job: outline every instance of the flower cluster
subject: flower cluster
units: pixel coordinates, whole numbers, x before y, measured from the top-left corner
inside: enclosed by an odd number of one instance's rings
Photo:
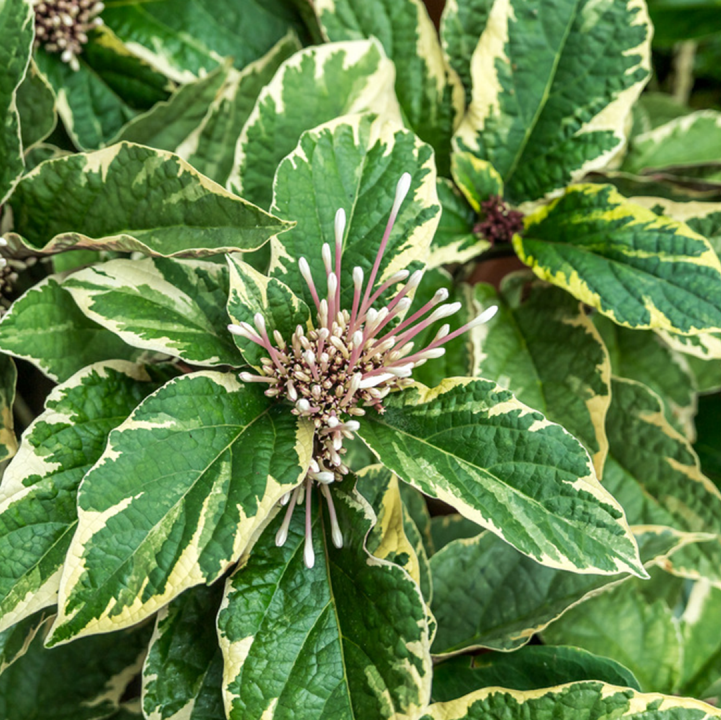
[[[488,200],[481,202],[481,210],[484,214],[484,219],[477,223],[474,229],[474,233],[479,234],[486,238],[491,244],[511,242],[514,235],[520,233],[523,229],[523,214],[516,210],[512,210],[500,196],[491,196]]]
[[[102,19],[97,16],[104,8],[103,3],[95,0],[36,0],[34,4],[35,16],[35,47],[42,45],[48,52],[60,54],[62,61],[69,64],[74,71],[80,69],[77,57],[82,51],[82,46],[88,42],[88,34],[93,28],[102,25]]]
[[[263,315],[255,314],[253,326],[247,323],[229,325],[229,331],[261,346],[267,353],[257,374],[246,372],[239,374],[242,381],[268,384],[266,396],[284,399],[293,405],[291,412],[312,422],[315,426],[314,455],[304,483],[282,499],[289,507],[275,539],[278,546],[284,545],[294,506],[306,502],[306,537],[304,559],[309,568],[314,564],[311,534],[310,498],[312,485],[317,482],[328,504],[334,545],[341,548],[343,540],[334,509],[329,486],[350,471],[344,460],[344,440],[352,439],[367,408],[383,414],[383,400],[391,391],[409,386],[412,369],[446,353],[443,345],[471,328],[488,320],[495,314],[497,307],[489,308],[472,321],[451,333],[449,324],[443,324],[428,345],[416,349],[413,339],[432,324],[457,312],[461,303],[446,303],[448,291],[440,289],[430,301],[406,318],[414,293],[422,278],[422,271],[402,270],[376,286],[379,270],[397,215],[410,187],[411,177],[406,173],[400,178],[391,214],[365,287],[363,268],[355,267],[352,272],[354,292],[350,310],[341,307],[341,257],[346,218],[343,208],[336,213],[334,254],[327,243],[322,246],[322,257],[325,269],[324,286],[316,287],[306,258],[299,259],[299,271],[307,284],[315,306],[317,322],[310,330],[299,325],[288,340],[275,330],[270,338]],[[375,310],[374,303],[393,286],[398,291],[384,307]]]

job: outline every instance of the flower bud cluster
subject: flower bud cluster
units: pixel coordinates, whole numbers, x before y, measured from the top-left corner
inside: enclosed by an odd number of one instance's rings
[[[77,56],[81,54],[82,48],[88,41],[88,34],[93,28],[102,25],[102,20],[98,15],[104,8],[103,3],[95,0],[42,0],[34,2],[35,18],[35,47],[43,46],[47,52],[59,53],[62,61],[69,64],[74,71],[80,69]]]
[[[414,338],[432,324],[457,312],[461,303],[446,303],[448,292],[443,288],[418,310],[406,318],[414,293],[422,278],[422,272],[399,271],[382,282],[376,283],[385,250],[402,203],[410,188],[411,177],[406,173],[401,177],[388,223],[367,282],[362,268],[354,267],[352,274],[354,291],[350,310],[341,307],[341,256],[346,223],[345,212],[341,208],[336,215],[334,253],[326,243],[321,251],[325,273],[323,286],[316,287],[307,259],[299,258],[299,270],[307,285],[315,306],[316,322],[310,328],[299,325],[290,338],[285,338],[276,330],[269,334],[263,314],[257,313],[251,323],[232,324],[228,327],[231,332],[257,344],[267,351],[256,373],[244,372],[239,376],[243,381],[268,384],[265,395],[285,400],[292,405],[291,412],[312,422],[315,428],[314,455],[304,483],[307,504],[305,565],[313,564],[309,511],[311,485],[317,482],[328,503],[333,540],[340,548],[342,536],[335,517],[329,485],[350,471],[343,458],[346,452],[343,441],[351,439],[360,426],[358,419],[370,408],[379,413],[384,413],[383,400],[390,392],[410,385],[412,369],[445,353],[444,344],[476,325],[488,321],[498,308],[489,308],[473,321],[452,332],[448,324],[443,324],[428,345],[417,349]],[[278,546],[285,542],[293,507],[305,500],[300,486],[283,500],[290,505],[276,539]],[[379,309],[372,307],[391,288],[397,289],[392,299]]]

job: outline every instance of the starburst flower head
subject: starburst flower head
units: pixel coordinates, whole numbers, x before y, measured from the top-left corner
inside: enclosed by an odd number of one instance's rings
[[[96,0],[34,0],[35,18],[35,47],[43,46],[47,52],[60,54],[61,60],[69,65],[75,72],[80,68],[77,57],[81,54],[83,46],[88,42],[88,32],[102,24],[102,20],[98,15],[104,8],[103,3]]]
[[[228,325],[230,331],[261,346],[267,353],[257,374],[246,372],[239,374],[242,381],[268,384],[265,395],[284,400],[292,405],[291,412],[312,422],[315,428],[314,455],[304,482],[280,501],[287,506],[285,517],[276,537],[278,547],[285,543],[294,507],[306,502],[306,529],[304,561],[309,568],[314,564],[311,530],[310,498],[312,485],[318,484],[328,504],[333,543],[342,548],[343,537],[337,521],[329,486],[349,473],[349,468],[344,461],[344,441],[353,438],[367,409],[383,414],[383,400],[391,392],[409,386],[413,369],[445,353],[445,344],[475,326],[490,320],[497,311],[497,306],[488,308],[472,321],[453,331],[444,323],[429,344],[418,349],[413,339],[432,324],[457,312],[461,303],[446,303],[448,292],[442,288],[423,306],[406,318],[414,293],[422,278],[422,271],[401,270],[382,282],[377,282],[380,266],[399,210],[410,188],[411,178],[407,172],[399,180],[391,213],[367,282],[361,267],[352,270],[353,297],[350,309],[341,307],[341,258],[346,219],[344,209],[339,209],[335,218],[335,247],[324,244],[321,250],[325,273],[322,285],[316,285],[307,260],[301,257],[298,262],[300,273],[307,284],[315,306],[316,322],[311,330],[299,325],[290,338],[284,338],[276,331],[269,335],[263,314],[255,314],[254,326],[244,323]],[[380,309],[373,305],[392,287],[398,288],[392,299]]]

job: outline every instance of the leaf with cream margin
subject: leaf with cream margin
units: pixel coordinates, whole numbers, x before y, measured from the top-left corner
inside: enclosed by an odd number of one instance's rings
[[[573,607],[628,580],[629,575],[589,575],[543,566],[522,554],[490,532],[450,541],[430,559],[434,591],[432,611],[439,625],[432,648],[434,655],[452,655],[480,648],[485,648],[507,652],[526,645],[535,634]],[[665,564],[668,557],[688,544],[710,536],[681,533],[666,527],[638,526],[633,528],[642,561],[648,570],[656,564]]]
[[[101,249],[164,256],[201,256],[227,252],[255,250],[289,225],[229,192],[199,173],[185,161],[168,152],[124,142],[92,153],[72,154],[42,163],[21,180],[9,203],[14,215],[14,232],[8,236],[22,241],[34,251],[50,254],[74,248]]]
[[[270,275],[283,281],[311,307],[315,307],[312,296],[298,266],[298,259],[305,257],[322,296],[326,288],[325,273],[321,252],[323,242],[335,247],[334,222],[337,209],[344,209],[347,220],[342,240],[340,285],[341,308],[351,309],[353,295],[352,268],[359,265],[368,279],[391,212],[398,182],[404,173],[410,173],[410,187],[393,228],[378,273],[377,282],[382,283],[401,270],[415,271],[424,268],[433,236],[439,222],[440,210],[436,192],[436,176],[432,149],[408,130],[369,114],[341,117],[304,134],[297,148],[280,163],[275,179],[272,212],[275,216],[297,222],[293,228],[272,240]],[[396,285],[389,288],[378,300],[378,306],[398,291]]]
[[[283,547],[275,546],[275,537],[284,513],[280,513],[259,539],[246,563],[228,580],[225,599],[218,616],[219,637],[225,661],[224,692],[227,716],[231,720],[298,717],[299,712],[316,720],[344,720],[348,718],[416,718],[428,702],[432,672],[425,605],[416,584],[405,571],[390,561],[377,559],[366,548],[365,539],[376,521],[373,510],[352,486],[352,476],[347,476],[343,484],[330,489],[345,545],[339,550],[331,543],[328,510],[320,510],[313,497],[311,523],[315,564],[309,570],[304,564],[304,506],[296,509]]]
[[[524,231],[513,238],[514,248],[522,261],[531,267],[537,276],[568,291],[581,301],[595,308],[618,324],[637,329],[658,328],[687,336],[721,329],[721,263],[706,239],[686,226],[628,201],[609,185],[580,184],[569,187],[564,195],[524,218]]]
[[[14,421],[13,408],[16,390],[17,372],[15,364],[9,356],[0,353],[0,461],[8,460],[16,454],[18,445],[14,429]]]
[[[261,3],[256,0],[173,0],[169,2],[146,2],[142,0],[112,0],[106,4],[102,17],[132,52],[168,77],[180,83],[187,83],[205,75],[224,62],[225,58],[232,57],[235,67],[239,70],[261,57],[293,27],[301,31],[302,25],[296,12],[284,0],[265,0]]]
[[[444,5],[440,23],[440,36],[443,49],[449,63],[459,76],[465,92],[465,104],[470,105],[472,97],[471,60],[475,49],[486,25],[491,8],[494,0],[447,0]]]
[[[641,694],[630,689],[592,681],[586,681],[531,691],[516,691],[495,687],[480,690],[453,701],[432,704],[419,720],[544,720],[549,717],[559,720],[606,720],[610,718],[621,720],[708,720],[721,716],[721,710],[693,699],[662,695],[657,693]]]
[[[263,88],[238,140],[233,168],[227,185],[238,194],[264,208],[269,207],[273,196],[273,176],[280,161],[294,150],[303,132],[342,115],[370,111],[377,113],[386,119],[401,122],[400,111],[394,90],[395,70],[378,41],[374,39],[329,44],[307,48],[297,53],[282,64],[271,81]]]
[[[61,383],[86,366],[99,361],[114,359],[135,360],[142,353],[129,346],[114,334],[85,316],[77,306],[69,292],[63,289],[56,276],[50,276],[35,285],[13,303],[10,309],[0,320],[0,350],[11,355],[28,361],[37,367],[46,375]]]
[[[117,259],[75,272],[63,284],[86,316],[116,334],[129,345],[177,357],[193,364],[210,366],[225,365],[240,366],[242,360],[227,328],[227,316],[225,309],[228,293],[228,273],[225,265],[199,260],[179,260],[167,258],[148,258],[141,260]]]
[[[376,37],[396,67],[396,93],[407,126],[425,142],[433,146],[439,175],[449,178],[451,140],[464,112],[463,88],[456,72],[451,68],[443,54],[436,30],[425,6],[421,0],[315,0],[314,4],[324,35],[331,41],[347,41]]]
[[[494,381],[512,392],[517,399],[542,413],[550,420],[558,423],[581,441],[593,460],[596,471],[600,478],[608,447],[605,428],[605,419],[611,400],[610,386],[611,366],[608,355],[600,336],[578,301],[561,290],[538,283],[532,284],[523,303],[515,295],[513,286],[508,282],[502,284],[499,295],[492,286],[480,283],[474,286],[472,302],[474,314],[497,304],[499,311],[488,323],[472,328],[470,336],[474,354],[472,375]]]
[[[422,492],[445,501],[468,518],[495,533],[522,552],[544,565],[584,573],[613,574],[625,571],[645,577],[638,550],[619,505],[597,480],[590,458],[580,443],[568,432],[514,398],[512,394],[487,380],[451,377],[432,390],[418,384],[386,398],[383,416],[369,409],[357,433],[386,467]]]
[[[186,591],[159,612],[143,668],[142,683],[142,704],[146,717],[152,720],[169,720],[182,717],[186,720],[224,720],[222,692],[223,663],[214,621],[223,595],[223,583],[219,582],[210,587],[198,586]]]
[[[254,327],[254,315],[261,314],[264,318],[266,330],[269,338],[273,338],[273,332],[277,330],[288,342],[298,326],[308,329],[311,313],[306,303],[293,293],[287,285],[275,278],[270,278],[233,256],[228,256],[229,276],[230,287],[227,306],[228,315],[235,325],[244,322]],[[248,364],[257,368],[261,365],[261,358],[267,357],[269,353],[254,342],[242,336],[234,335],[233,339]],[[270,339],[273,345],[277,344],[274,339]]]
[[[18,104],[18,89],[23,81],[30,58],[33,42],[34,12],[30,0],[5,0],[0,7],[0,66],[4,69],[0,76],[0,115],[3,119],[2,131],[0,135],[0,203],[3,203],[11,192],[24,169],[23,152]]]
[[[601,5],[593,0],[562,0],[540,4],[532,0],[503,0],[494,3],[471,60],[473,91],[471,104],[455,139],[456,146],[492,163],[504,181],[506,198],[514,204],[540,199],[583,177],[587,172],[606,166],[625,146],[626,120],[649,75],[651,29],[645,5],[641,0],[621,0]]]
[[[612,401],[607,417],[606,425],[609,444],[609,453],[604,470],[604,485],[622,505],[631,524],[650,524],[667,526],[686,533],[703,533],[715,539],[684,547],[664,565],[665,570],[692,578],[706,577],[721,587],[721,492],[701,471],[698,458],[686,439],[671,427],[664,417],[663,405],[657,395],[638,382],[616,378],[612,382]]]
[[[35,62],[31,60],[25,76],[17,92],[17,107],[19,112],[23,151],[27,152],[30,148],[39,144],[54,130],[57,120],[55,95],[47,80],[40,72]]]
[[[49,720],[101,720],[110,716],[117,710],[124,692],[141,668],[152,626],[148,624],[130,630],[80,640],[64,647],[49,650],[43,647],[43,633],[38,633],[25,654],[0,676],[0,716],[5,720],[26,720],[37,718]]]
[[[51,632],[50,644],[65,642],[75,637],[127,627],[152,614],[190,586],[213,583],[238,559],[264,526],[279,499],[305,477],[311,457],[313,425],[299,420],[284,408],[273,406],[259,387],[241,384],[232,374],[206,371],[179,376],[145,399],[125,422],[111,432],[105,453],[85,477],[78,495],[78,528],[70,546],[60,586],[58,618]]]
[[[0,632],[0,675],[17,660],[26,653],[38,632],[47,630],[47,626],[54,616],[50,610],[42,610]]]
[[[77,522],[76,502],[78,487],[85,474],[101,456],[105,448],[109,432],[123,421],[147,395],[155,390],[174,374],[168,369],[138,366],[124,361],[109,361],[88,366],[54,389],[46,400],[45,409],[25,431],[19,453],[5,471],[0,489],[0,556],[13,559],[6,563],[0,580],[0,631],[5,629],[43,608],[56,604],[61,572]]]

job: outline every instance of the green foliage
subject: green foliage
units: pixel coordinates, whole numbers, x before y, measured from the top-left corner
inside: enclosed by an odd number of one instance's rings
[[[721,442],[721,148],[716,35],[696,46],[696,86],[691,39],[716,31],[712,2],[646,0],[447,0],[436,28],[422,0],[105,0],[99,25],[68,15],[45,27],[55,1],[0,0],[0,99],[4,119],[0,140],[0,716],[9,720],[377,720],[694,719],[721,717]],[[65,46],[48,44],[48,29],[63,35]]]

